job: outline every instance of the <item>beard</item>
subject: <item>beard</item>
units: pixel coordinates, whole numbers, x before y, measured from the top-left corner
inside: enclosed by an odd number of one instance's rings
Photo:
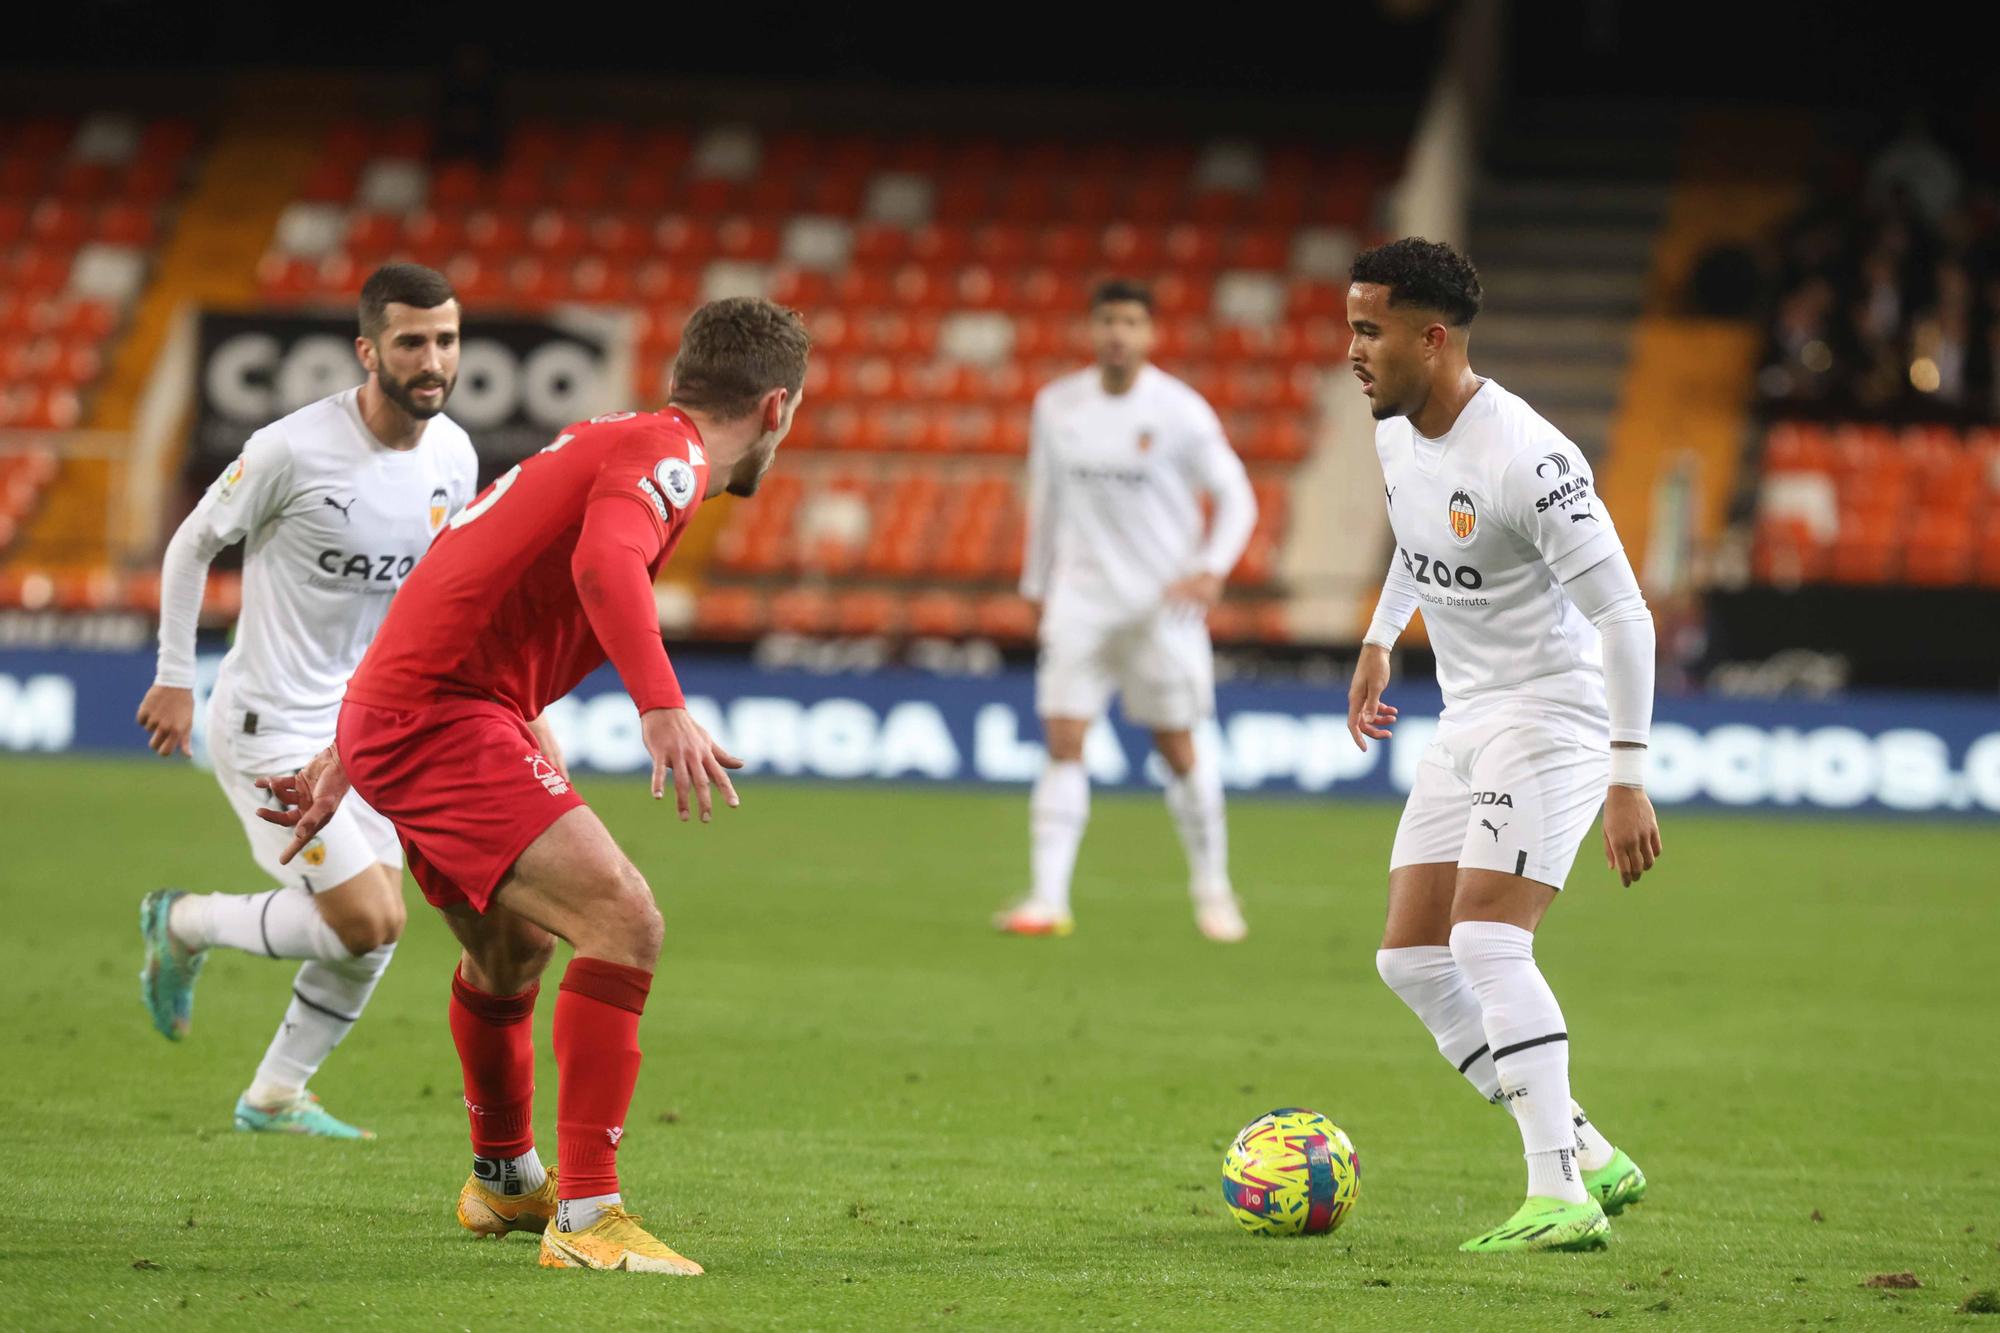
[[[378,374],[378,382],[385,396],[413,419],[427,420],[441,413],[455,387],[456,379],[444,380],[423,374],[405,382],[398,382],[387,376]],[[443,390],[436,407],[419,405],[414,398],[415,391],[423,388],[442,386]]]
[[[774,461],[776,450],[775,436],[766,434],[734,468],[724,489],[730,495],[742,498],[752,497],[758,490],[763,477]]]

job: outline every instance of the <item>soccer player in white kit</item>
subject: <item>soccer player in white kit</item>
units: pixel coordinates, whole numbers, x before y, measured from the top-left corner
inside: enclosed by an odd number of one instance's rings
[[[1171,773],[1164,793],[1188,860],[1190,890],[1199,929],[1212,940],[1242,940],[1247,930],[1229,878],[1223,791],[1213,758],[1197,750],[1193,730],[1214,713],[1213,655],[1205,621],[1257,523],[1255,492],[1214,411],[1195,389],[1147,362],[1155,337],[1151,293],[1139,284],[1112,280],[1094,292],[1089,322],[1096,364],[1050,383],[1034,399],[1028,472],[1028,520],[1021,593],[1040,609],[1037,702],[1048,758],[1031,796],[1031,893],[994,920],[1000,930],[1023,935],[1066,935],[1071,932],[1070,879],[1089,813],[1089,784],[1083,759],[1086,734],[1117,691],[1129,719],[1148,728]],[[1214,500],[1214,514],[1203,533],[1202,495]]]
[[[1387,920],[1377,970],[1433,1033],[1439,1051],[1485,1097],[1512,1109],[1528,1163],[1527,1200],[1510,1220],[1460,1247],[1474,1253],[1601,1246],[1610,1214],[1641,1198],[1647,1181],[1629,1156],[1609,1144],[1570,1097],[1568,1036],[1562,1012],[1534,957],[1534,933],[1560,890],[1601,804],[1607,865],[1629,886],[1661,855],[1659,828],[1642,783],[1654,683],[1654,628],[1644,598],[1580,450],[1522,400],[1470,370],[1466,339],[1483,294],[1471,263],[1448,246],[1409,237],[1357,256],[1348,297],[1352,366],[1372,404],[1395,551],[1350,691],[1349,728],[1358,746],[1389,737],[1398,710],[1380,700],[1390,678],[1390,648],[1421,604],[1446,706],[1419,768],[1391,853]]]
[[[422,266],[395,264],[376,271],[362,287],[357,355],[369,376],[363,384],[307,406],[256,432],[177,530],[164,555],[157,678],[137,712],[157,753],[191,752],[196,624],[209,563],[229,544],[246,540],[241,618],[209,703],[207,739],[215,777],[243,825],[254,859],[280,886],[260,893],[155,891],[142,903],[143,995],[162,1035],[178,1041],[190,1027],[193,984],[209,948],[228,947],[267,958],[303,959],[282,1024],[234,1111],[236,1128],[352,1138],[373,1136],[327,1114],[305,1085],[358,1018],[386,967],[405,921],[400,843],[390,823],[354,797],[289,867],[278,864],[289,831],[254,817],[271,799],[253,785],[259,776],[294,772],[332,742],[341,695],[397,589],[444,525],[477,491],[477,459],[465,431],[442,413],[458,374],[460,310],[447,279]]]

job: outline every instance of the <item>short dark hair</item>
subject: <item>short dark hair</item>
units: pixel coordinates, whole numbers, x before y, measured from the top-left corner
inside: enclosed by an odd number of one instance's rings
[[[1136,280],[1124,278],[1112,278],[1099,283],[1092,293],[1090,308],[1093,312],[1099,307],[1107,304],[1127,302],[1137,303],[1144,307],[1150,316],[1156,312],[1154,296],[1149,286]]]
[[[391,303],[401,303],[420,309],[430,309],[457,299],[455,291],[447,278],[436,270],[414,263],[390,263],[377,268],[363,284],[359,301],[359,324],[361,336],[373,340],[379,338],[387,326],[387,306]]]
[[[796,397],[804,385],[810,338],[802,316],[796,311],[759,297],[731,297],[703,304],[687,319],[671,374],[671,403],[731,420],[750,414],[767,391],[784,386]]]
[[[1448,244],[1408,236],[1359,253],[1352,263],[1350,282],[1387,286],[1390,306],[1412,306],[1439,311],[1455,328],[1469,325],[1480,311],[1484,293],[1476,271],[1470,260]]]

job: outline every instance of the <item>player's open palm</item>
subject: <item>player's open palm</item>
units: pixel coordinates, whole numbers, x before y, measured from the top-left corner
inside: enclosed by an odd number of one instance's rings
[[[1365,752],[1368,748],[1367,739],[1388,740],[1399,710],[1383,702],[1381,697],[1390,680],[1390,661],[1388,652],[1376,645],[1363,646],[1350,686],[1348,729],[1358,748]]]
[[[1653,806],[1642,788],[1614,784],[1609,790],[1604,808],[1603,827],[1607,866],[1620,874],[1622,884],[1629,887],[1656,864],[1663,851],[1659,826]]]
[[[192,689],[155,684],[146,693],[137,712],[137,723],[149,732],[148,746],[160,755],[169,756],[177,750],[191,756],[191,738],[194,706]]]
[[[256,780],[256,786],[270,792],[280,803],[281,808],[275,811],[259,808],[256,812],[261,820],[293,829],[293,840],[279,856],[279,864],[287,864],[316,837],[334,815],[350,788],[344,769],[333,747],[329,746],[295,774],[264,777]]]
[[[720,747],[684,708],[648,710],[641,717],[643,742],[654,761],[652,792],[655,799],[663,799],[667,776],[671,773],[679,817],[684,821],[690,817],[690,791],[703,823],[711,819],[715,792],[718,788],[730,808],[741,804],[726,770],[743,768],[743,763]]]

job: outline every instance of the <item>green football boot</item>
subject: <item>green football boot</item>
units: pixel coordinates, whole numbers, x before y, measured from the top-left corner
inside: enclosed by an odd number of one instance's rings
[[[1648,1182],[1640,1168],[1626,1152],[1619,1148],[1604,1166],[1594,1171],[1583,1171],[1583,1181],[1586,1189],[1608,1215],[1616,1215],[1628,1205],[1642,1201],[1648,1188]]]
[[[170,1040],[180,1041],[190,1030],[194,985],[205,961],[205,951],[189,951],[173,939],[168,924],[174,902],[184,895],[180,890],[159,889],[149,894],[142,900],[140,922],[145,955],[141,975],[143,997],[156,1030]]]
[[[237,1131],[275,1133],[348,1140],[373,1140],[375,1134],[342,1121],[327,1112],[313,1093],[303,1092],[288,1103],[271,1107],[259,1107],[250,1103],[247,1097],[240,1098],[234,1110],[234,1124]]]
[[[1610,1225],[1603,1210],[1593,1197],[1577,1204],[1546,1197],[1529,1197],[1510,1219],[1498,1227],[1460,1245],[1460,1250],[1469,1253],[1513,1253],[1535,1251],[1567,1251],[1603,1248]]]

